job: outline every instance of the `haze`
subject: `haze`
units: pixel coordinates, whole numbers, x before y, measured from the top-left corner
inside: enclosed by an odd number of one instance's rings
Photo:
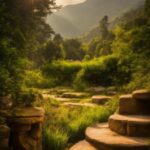
[[[59,5],[63,5],[64,6],[72,4],[76,4],[81,3],[87,0],[56,0],[56,3]]]

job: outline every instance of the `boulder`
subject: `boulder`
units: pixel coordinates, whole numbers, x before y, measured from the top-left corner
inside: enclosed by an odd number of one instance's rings
[[[92,98],[92,102],[98,104],[102,105],[109,101],[110,99],[111,101],[111,97],[107,96],[93,96]]]
[[[35,107],[28,107],[24,108],[17,108],[13,110],[11,116],[8,117],[8,123],[11,129],[10,140],[10,149],[19,150],[42,150],[42,124],[44,120],[44,110],[43,108]]]
[[[31,118],[32,117],[43,117],[45,112],[43,108],[39,107],[26,107],[22,108],[15,108],[12,112],[12,114],[13,118],[17,117],[15,118],[27,117]]]
[[[9,144],[10,128],[8,126],[4,125],[0,125],[0,150],[8,150]]]
[[[64,93],[62,94],[62,98],[82,98],[86,96],[86,94],[84,93],[72,92],[68,93],[70,92],[66,93]]]
[[[95,94],[102,94],[106,93],[106,88],[104,87],[98,86],[100,87],[92,87],[85,90],[87,92],[89,92]]]
[[[11,108],[13,104],[12,101],[12,100],[10,95],[6,96],[0,96],[0,109],[7,109]]]
[[[0,138],[8,138],[10,133],[10,128],[8,126],[4,125],[0,125]]]

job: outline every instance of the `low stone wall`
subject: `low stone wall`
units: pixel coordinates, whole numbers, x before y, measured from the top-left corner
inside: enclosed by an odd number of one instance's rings
[[[42,125],[44,121],[44,111],[42,108],[36,107],[27,107],[23,108],[19,108],[13,109],[9,115],[4,117],[6,117],[5,123],[6,121],[7,125],[0,125],[0,150],[42,150]]]

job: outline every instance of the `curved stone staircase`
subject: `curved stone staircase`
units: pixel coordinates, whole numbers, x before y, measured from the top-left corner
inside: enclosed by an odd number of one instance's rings
[[[72,150],[150,150],[150,92],[147,90],[137,90],[139,91],[135,91],[130,95],[124,95],[120,97],[119,108],[118,112],[111,116],[110,117],[108,123],[104,124],[99,124],[93,127],[88,127],[85,132],[85,140],[81,141],[69,149]]]

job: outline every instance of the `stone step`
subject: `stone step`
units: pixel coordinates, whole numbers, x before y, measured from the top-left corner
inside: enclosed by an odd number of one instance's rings
[[[71,92],[67,92],[69,93],[63,93],[61,97],[64,98],[82,98],[87,96],[87,94],[85,93]]]
[[[150,116],[127,116],[116,114],[112,115],[109,119],[109,127],[111,130],[123,135],[131,136],[146,137],[150,136],[150,131],[149,133],[150,127]]]
[[[149,138],[131,137],[123,136],[116,133],[112,131],[108,128],[102,128],[88,127],[86,130],[86,140],[99,150],[150,150]]]
[[[75,103],[71,102],[73,103],[69,102],[65,102],[64,104],[63,102],[63,106],[72,107],[88,107],[93,108],[97,106],[95,104],[87,103]]]
[[[141,90],[138,90],[133,92],[132,94],[134,99],[145,100],[146,100],[150,101],[150,91],[145,89]]]
[[[132,95],[122,95],[121,97],[120,95],[119,104],[119,114],[130,115],[137,115],[150,114],[150,101],[143,101],[135,99],[134,99]]]
[[[84,140],[82,141],[81,141],[76,144],[69,149],[70,150],[99,150],[97,149],[85,140]]]
[[[98,104],[102,105],[106,103],[107,102],[112,99],[112,97],[106,96],[102,96],[94,95],[96,96],[92,96],[92,102]]]

